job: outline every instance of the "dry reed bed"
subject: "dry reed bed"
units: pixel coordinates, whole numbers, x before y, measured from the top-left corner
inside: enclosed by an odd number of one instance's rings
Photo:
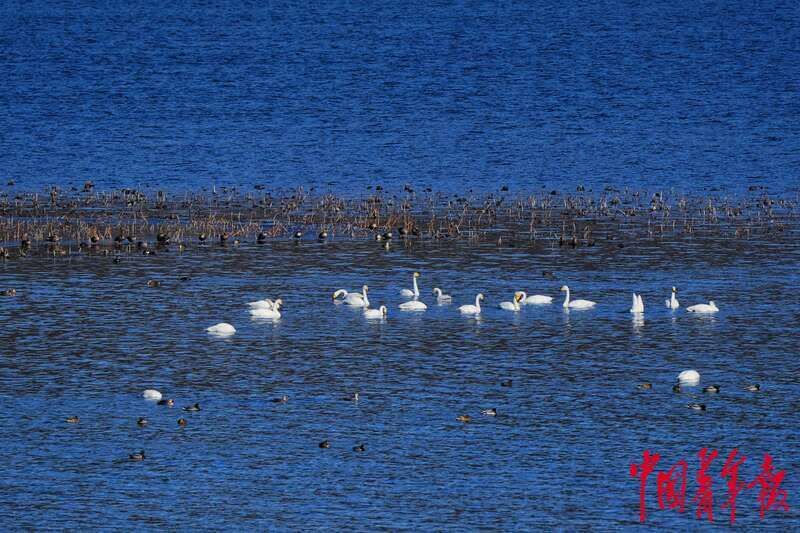
[[[126,244],[156,242],[184,243],[200,241],[255,240],[260,242],[294,235],[298,231],[314,237],[324,230],[330,238],[380,238],[389,231],[394,237],[444,239],[557,241],[570,246],[592,245],[598,240],[705,237],[728,239],[778,238],[798,233],[798,199],[772,198],[761,190],[740,198],[674,196],[608,189],[599,194],[547,192],[527,195],[446,195],[434,192],[418,194],[408,189],[404,194],[391,196],[380,192],[355,200],[332,195],[312,196],[300,189],[280,196],[259,192],[242,194],[227,190],[206,194],[167,195],[161,191],[151,195],[133,190],[98,192],[89,187],[85,191],[68,194],[55,190],[46,195],[34,194],[0,197],[0,243],[6,256],[10,247],[35,248],[37,243],[60,244]]]

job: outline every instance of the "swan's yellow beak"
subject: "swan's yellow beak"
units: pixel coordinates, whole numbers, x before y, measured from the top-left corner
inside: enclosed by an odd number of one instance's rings
[[[522,300],[522,296],[521,294],[517,294],[515,295],[515,299],[517,302],[521,302]]]

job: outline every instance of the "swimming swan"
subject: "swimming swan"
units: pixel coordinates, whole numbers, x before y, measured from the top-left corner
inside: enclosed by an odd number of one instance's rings
[[[148,400],[157,401],[161,399],[163,394],[156,390],[152,389],[148,389],[143,391],[143,395],[144,399]]]
[[[670,299],[665,301],[666,307],[674,310],[679,308],[679,303],[676,297],[677,289],[673,285],[672,289]]]
[[[343,289],[337,290],[333,295],[333,300],[336,300],[340,296],[342,297],[344,302],[348,305],[356,307],[369,307],[369,301],[367,297],[368,286],[364,285],[362,288],[362,293],[349,293]]]
[[[569,286],[563,285],[560,290],[566,292],[566,296],[563,305],[564,308],[579,309],[587,309],[595,306],[596,302],[581,299],[575,300],[570,301],[570,291]]]
[[[695,313],[715,313],[719,311],[713,300],[707,304],[699,304],[688,307],[687,311]]]
[[[253,318],[278,319],[282,316],[279,310],[281,306],[281,300],[276,300],[272,308],[261,308],[251,309],[250,313]]]
[[[378,309],[364,309],[364,317],[367,319],[381,319],[386,316],[388,311],[386,306],[382,306]]]
[[[265,300],[260,300],[248,303],[251,309],[273,309],[275,305],[282,305],[282,299],[273,300],[269,299],[263,299]]]
[[[631,313],[644,313],[644,306],[642,296],[635,293],[633,293],[632,300],[632,306],[630,310]]]
[[[529,296],[523,291],[519,291],[522,295],[522,299],[520,303],[523,305],[543,305],[552,303],[553,297],[542,295],[533,295]]]
[[[225,323],[219,323],[215,325],[205,329],[209,334],[222,336],[231,335],[236,332],[235,328],[231,324]]]
[[[401,310],[408,311],[422,311],[427,309],[427,305],[422,302],[418,300],[412,300],[401,304],[398,306]]]
[[[421,276],[419,272],[413,272],[413,291],[408,289],[402,289],[400,293],[402,297],[411,298],[419,298],[420,293],[417,282],[417,278]]]
[[[685,385],[690,386],[699,384],[700,378],[700,374],[695,370],[691,369],[689,370],[685,370],[679,373],[678,380],[681,385]]]
[[[476,295],[475,301],[475,305],[463,305],[458,308],[459,312],[463,314],[472,315],[476,315],[481,313],[480,300],[481,302],[484,298],[483,294],[480,293]]]
[[[516,292],[513,301],[504,301],[499,304],[499,307],[504,310],[512,311],[517,312],[520,310],[520,303],[522,300],[522,292]]]
[[[449,303],[452,301],[452,297],[450,295],[444,294],[443,293],[441,289],[437,287],[433,289],[433,293],[437,298],[437,302],[441,304],[444,303]]]

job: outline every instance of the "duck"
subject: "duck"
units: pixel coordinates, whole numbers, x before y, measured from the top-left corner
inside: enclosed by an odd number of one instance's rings
[[[364,309],[364,317],[367,319],[381,319],[386,317],[388,311],[386,306],[382,305],[377,309]]]
[[[427,309],[427,305],[419,300],[412,300],[403,303],[398,306],[400,310],[407,311],[423,311]]]
[[[71,423],[78,423],[80,420],[78,416],[73,415],[66,418],[66,422]]]
[[[369,301],[367,295],[369,289],[367,285],[362,285],[362,293],[351,292],[349,293],[343,289],[336,290],[333,294],[333,300],[335,301],[341,297],[345,304],[355,307],[369,307]]]
[[[464,423],[468,423],[471,421],[471,417],[468,415],[461,415],[456,418],[456,419],[461,422]]]
[[[351,396],[345,397],[344,396],[343,400],[348,401],[358,402],[359,400],[359,394],[358,392],[354,392]]]
[[[689,408],[695,410],[705,411],[707,409],[706,408],[705,404],[697,403],[691,403],[687,404],[688,409]]]
[[[157,401],[162,399],[162,394],[158,391],[154,389],[148,389],[143,391],[142,395],[146,400],[150,400]]]
[[[697,304],[686,308],[688,312],[697,313],[701,313],[705,314],[714,313],[718,312],[719,310],[714,301],[709,301],[709,304]]]
[[[279,299],[273,300],[268,298],[251,302],[248,302],[248,306],[252,309],[274,309],[276,304],[280,307],[283,304],[282,299],[278,298]]]
[[[641,390],[648,390],[652,389],[652,383],[642,383],[638,385],[637,384],[637,388]]]
[[[676,393],[681,393],[682,391],[681,387],[679,383],[673,384],[672,391]]]
[[[250,309],[250,313],[253,318],[268,319],[277,319],[281,318],[280,308],[282,303],[280,298],[273,303],[273,308],[256,308]]]
[[[129,455],[129,459],[132,461],[143,461],[145,458],[145,454],[144,450],[139,451],[141,452],[134,453]]]
[[[358,445],[353,447],[353,451],[358,452],[364,452],[366,448],[365,449],[365,444],[362,443]]]
[[[759,392],[760,390],[760,385],[756,383],[757,384],[749,384],[745,386],[745,390],[749,391],[750,392]]]
[[[182,427],[187,425],[188,421],[184,418],[182,417],[178,419],[177,424]]]
[[[513,301],[506,301],[500,302],[499,307],[504,310],[515,312],[518,312],[520,309],[520,303],[522,299],[522,293],[518,292],[514,295]]]
[[[642,296],[635,293],[633,293],[632,300],[632,306],[630,310],[631,313],[635,313],[639,314],[644,312],[644,306]]]
[[[271,402],[276,403],[287,403],[288,401],[288,397],[287,395],[283,395],[282,397],[276,398],[271,399]]]
[[[199,403],[195,403],[194,405],[183,407],[183,411],[190,412],[196,412],[201,410]]]
[[[327,449],[331,446],[328,440],[326,439],[318,444],[318,447],[322,449]]]
[[[680,306],[676,296],[677,290],[675,286],[673,286],[669,300],[665,300],[666,307],[670,309],[678,309]]]
[[[719,393],[720,391],[720,386],[718,385],[710,385],[705,387],[701,390],[705,393]]]
[[[148,420],[144,417],[139,417],[137,421],[137,425],[141,427],[145,426],[148,424]]]
[[[236,333],[236,329],[231,324],[222,322],[212,326],[205,329],[209,334],[221,336],[225,336],[232,335]]]
[[[567,285],[563,285],[560,290],[566,292],[566,296],[563,304],[563,308],[568,309],[586,309],[594,307],[597,303],[592,301],[582,299],[574,300],[570,301],[570,290]]]
[[[320,240],[324,240],[328,238],[328,234],[326,230],[322,230],[318,235],[318,239]]]
[[[497,416],[497,412],[496,408],[488,408],[490,409],[485,409],[480,412],[483,414],[489,416]]]
[[[294,239],[296,239],[297,240],[302,238],[303,236],[303,235],[302,231],[299,231],[299,230],[294,233]]]
[[[160,286],[160,281],[151,279],[147,282],[147,286],[151,288],[155,288]]]
[[[544,295],[533,295],[529,296],[523,291],[519,291],[522,295],[521,304],[524,305],[544,305],[552,303],[553,297]]]
[[[16,296],[16,290],[12,288],[12,289],[3,290],[2,295],[5,296],[11,297]]]
[[[436,297],[437,303],[441,304],[445,303],[449,303],[452,301],[452,297],[450,295],[444,294],[440,288],[437,287],[433,289],[433,293]]]
[[[415,298],[415,299],[419,298],[420,294],[418,286],[417,280],[420,276],[420,272],[414,272],[412,277],[413,285],[413,290],[407,289],[402,289],[400,292],[401,296],[408,298]]]
[[[173,407],[174,405],[174,400],[172,399],[162,399],[157,402],[157,405],[165,405],[169,407]]]
[[[470,315],[477,315],[481,313],[480,303],[484,298],[483,294],[479,292],[476,296],[474,305],[468,305],[470,304],[460,306],[458,309],[461,314]]]
[[[511,379],[507,379],[509,380],[501,381],[500,386],[503,387],[512,387],[513,383],[513,380]]]

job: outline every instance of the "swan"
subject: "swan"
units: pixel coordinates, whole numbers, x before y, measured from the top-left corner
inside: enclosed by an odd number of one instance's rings
[[[520,303],[522,300],[522,292],[516,292],[513,301],[504,301],[499,304],[499,307],[504,310],[512,311],[517,312],[520,310]]]
[[[362,293],[349,293],[343,289],[338,290],[332,295],[335,301],[340,295],[346,304],[356,307],[369,307],[369,301],[367,297],[368,286],[365,284],[362,288]]]
[[[437,287],[433,289],[433,293],[437,298],[437,302],[441,304],[444,303],[449,303],[452,301],[452,297],[450,295],[444,294],[443,293],[441,289]]]
[[[412,300],[401,304],[398,306],[401,310],[408,311],[422,311],[427,309],[427,305],[422,302],[418,300]]]
[[[631,313],[644,313],[644,306],[643,301],[641,295],[637,295],[636,293],[633,293],[632,300],[632,306],[630,310]]]
[[[279,306],[283,304],[282,299],[273,300],[269,299],[263,299],[265,300],[260,300],[248,303],[251,309],[273,309],[277,305]]]
[[[476,315],[481,313],[480,301],[484,299],[484,295],[480,293],[476,295],[475,301],[475,305],[463,305],[458,308],[459,312],[463,314],[472,315]]]
[[[695,313],[715,313],[719,311],[713,300],[707,304],[699,304],[687,307],[687,311]]]
[[[218,335],[231,335],[236,333],[236,329],[231,324],[222,322],[210,327],[206,328],[206,330],[209,334]]]
[[[563,285],[560,290],[566,292],[566,296],[563,305],[564,308],[579,309],[585,309],[593,307],[596,305],[596,302],[581,299],[575,300],[570,301],[570,290],[568,286]]]
[[[421,276],[419,272],[413,272],[413,291],[408,289],[402,289],[400,293],[403,297],[409,298],[413,298],[418,299],[420,294],[417,282],[417,278]]]
[[[379,309],[364,309],[364,317],[367,319],[380,319],[384,318],[387,314],[387,307],[381,305]]]
[[[700,374],[695,370],[691,369],[680,372],[677,378],[680,384],[690,386],[699,384],[700,378]]]
[[[679,308],[679,303],[676,297],[677,289],[673,285],[672,289],[670,299],[665,301],[666,307],[667,307],[674,310]]]
[[[282,316],[279,310],[281,306],[280,300],[276,300],[272,308],[259,308],[251,309],[250,313],[253,318],[278,319]]]
[[[551,304],[553,299],[552,297],[543,295],[534,295],[528,296],[524,291],[519,291],[522,295],[521,305],[540,305]]]
[[[143,395],[144,399],[148,400],[157,401],[161,399],[162,398],[162,394],[158,391],[153,389],[148,389],[143,391]]]

